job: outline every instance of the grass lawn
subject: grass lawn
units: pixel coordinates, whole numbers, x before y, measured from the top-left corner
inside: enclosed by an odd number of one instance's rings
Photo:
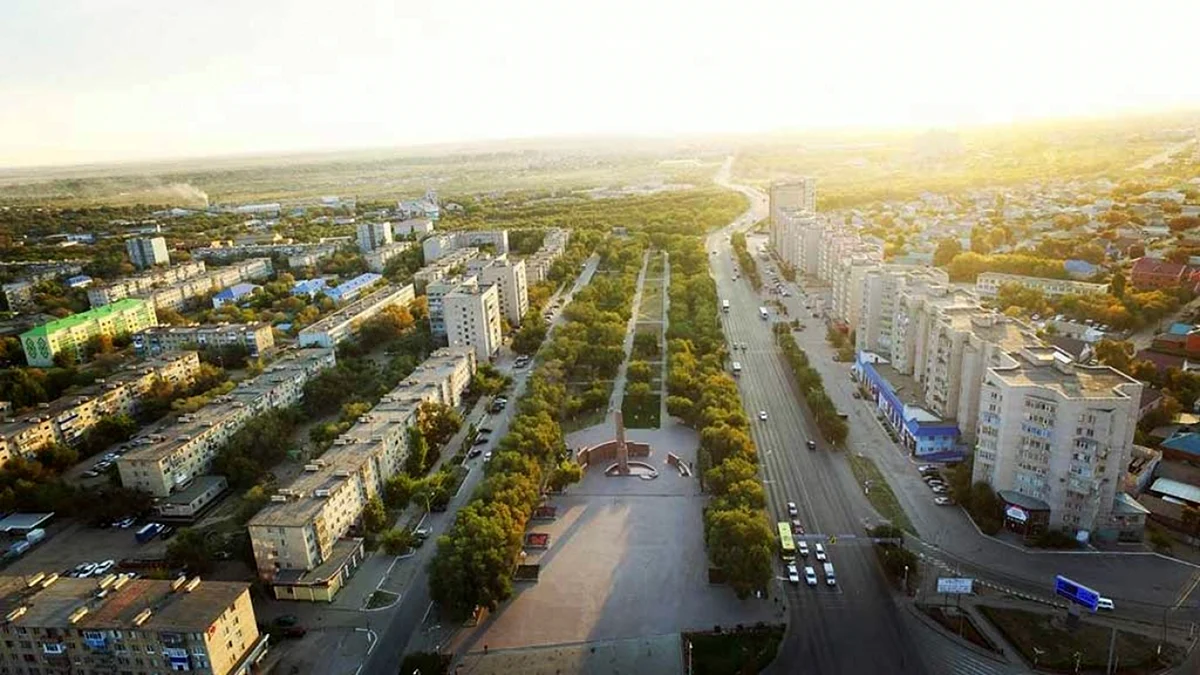
[[[564,419],[560,423],[563,433],[566,434],[600,424],[604,421],[606,414],[606,408],[601,410],[591,411],[583,413],[577,417]]]
[[[691,643],[692,671],[695,675],[749,675],[758,673],[773,660],[783,636],[784,630],[782,626],[774,625],[761,628],[753,628],[731,633],[686,633],[683,638]]]
[[[656,393],[650,396],[649,400],[638,402],[628,397],[623,398],[622,407],[625,426],[629,428],[658,428],[660,424],[661,402],[661,395]]]
[[[853,453],[846,453],[852,472],[860,485],[870,480],[870,490],[867,495],[868,499],[877,511],[894,525],[912,534],[916,534],[915,529],[883,475],[872,459]]]
[[[1107,664],[1111,632],[1109,627],[1082,621],[1074,631],[1068,631],[1061,627],[1061,620],[1051,621],[1057,615],[1016,609],[990,607],[981,605],[979,609],[1004,635],[1007,640],[1031,663],[1036,655],[1040,669],[1074,672],[1076,653],[1080,654],[1080,669],[1086,672],[1102,672]],[[1118,631],[1116,643],[1116,658],[1120,664],[1117,672],[1135,674],[1157,672],[1180,662],[1184,654],[1182,649],[1173,643],[1164,643],[1161,657],[1156,654],[1158,640],[1141,634]]]
[[[651,282],[647,282],[645,287],[639,308],[638,321],[661,321],[663,312],[663,308],[662,291],[661,287]]]
[[[995,652],[997,648],[977,628],[971,618],[964,613],[953,615],[947,614],[942,607],[934,606],[922,607],[924,612],[952,633],[960,634],[964,639],[988,650]]]
[[[398,594],[382,590],[375,590],[368,599],[366,609],[376,609],[390,605],[398,599]]]

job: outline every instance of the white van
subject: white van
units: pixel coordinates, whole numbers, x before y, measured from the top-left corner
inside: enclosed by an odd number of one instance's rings
[[[826,584],[829,586],[836,586],[836,578],[833,565],[829,562],[824,562],[824,572],[826,580]]]

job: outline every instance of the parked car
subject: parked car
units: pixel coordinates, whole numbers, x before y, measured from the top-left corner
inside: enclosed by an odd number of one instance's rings
[[[489,462],[492,458],[492,452],[488,452],[484,453],[483,460],[485,462]]]
[[[467,453],[467,457],[472,459],[482,454],[482,450],[478,448],[473,448]]]
[[[294,615],[281,615],[274,620],[274,625],[281,627],[290,627],[298,625],[298,618]]]
[[[90,576],[99,577],[103,576],[116,565],[116,560],[109,559],[97,564],[90,574]]]
[[[490,439],[488,436],[480,434],[476,437],[473,443],[473,445],[477,446],[484,445],[488,443]]]
[[[176,530],[174,526],[167,525],[163,527],[159,534],[159,538],[163,540],[167,540],[174,536]]]
[[[939,471],[939,467],[935,465],[926,464],[918,467],[918,471],[923,474],[932,473]]]
[[[936,485],[931,488],[934,493],[939,495],[943,495],[949,493],[949,488],[944,485]]]
[[[789,583],[790,582],[797,585],[800,581],[800,577],[799,572],[797,566],[793,563],[789,563],[787,566],[787,571]]]
[[[1098,597],[1097,609],[1102,610],[1112,611],[1115,609],[1115,605],[1112,599],[1105,597]]]
[[[811,566],[805,566],[805,579],[808,586],[813,587],[817,586],[818,582],[816,574],[814,568]]]
[[[493,430],[489,427],[482,427],[478,429],[478,433],[483,434],[488,434],[492,433]]]
[[[817,445],[815,441],[810,439],[806,443],[807,448],[810,450],[816,450],[817,446]]]
[[[819,561],[826,561],[827,557],[825,549],[822,543],[816,543],[814,547],[816,559]]]
[[[934,498],[934,504],[941,506],[949,506],[954,505],[953,499],[943,496],[938,496]]]

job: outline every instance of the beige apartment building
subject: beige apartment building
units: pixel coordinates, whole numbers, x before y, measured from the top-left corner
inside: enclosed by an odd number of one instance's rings
[[[816,212],[817,208],[816,193],[816,179],[811,177],[804,177],[791,181],[773,184],[769,190],[769,211],[772,222],[779,221],[786,210]]]
[[[408,306],[415,298],[415,291],[412,283],[402,287],[389,285],[353,301],[313,324],[301,330],[298,337],[299,346],[331,348],[356,334],[361,324],[390,306]]]
[[[347,536],[368,502],[381,494],[386,480],[401,470],[408,453],[408,429],[416,424],[419,405],[426,400],[457,406],[476,369],[475,352],[468,348],[444,348],[437,351],[367,413],[359,418],[356,425],[336,439],[332,448],[305,467],[304,472],[289,485],[278,490],[268,505],[251,520],[248,527],[260,578],[270,582],[278,599],[330,602],[363,559],[362,540]]]
[[[498,297],[501,314],[513,328],[519,327],[523,318],[529,307],[525,261],[512,261],[504,257],[490,260],[483,264],[477,264],[474,260],[468,267],[478,278],[480,283],[486,285],[495,285],[498,290]]]
[[[1056,298],[1066,295],[1101,295],[1107,293],[1108,285],[1101,283],[1093,283],[1064,279],[1052,279],[1011,274],[989,272],[978,275],[976,282],[976,293],[983,299],[994,299],[1002,286],[1012,284],[1028,289],[1039,291],[1049,298]]]
[[[260,635],[247,583],[218,582],[182,577],[174,581],[142,579],[113,574],[100,579],[60,577],[57,573],[38,573],[33,575],[0,577],[0,610],[5,616],[0,643],[0,672],[16,675],[48,675],[54,673],[153,675],[183,671],[211,675],[245,675],[258,671],[257,667],[267,650],[267,635]]]
[[[205,274],[207,267],[201,259],[177,263],[169,267],[155,269],[136,275],[101,285],[94,285],[88,288],[87,293],[90,306],[96,308],[129,297],[142,297],[154,290],[169,286]]]
[[[469,346],[475,349],[477,360],[486,361],[496,354],[500,347],[502,336],[501,316],[499,305],[499,289],[495,285],[472,288],[464,285],[445,295],[442,301],[445,326],[449,347]]]
[[[233,347],[243,347],[251,357],[256,358],[273,348],[275,343],[272,326],[264,322],[245,324],[228,324],[181,326],[160,326],[141,331],[133,336],[132,343],[138,354],[144,356],[190,348],[197,349]]]
[[[131,442],[135,447],[116,462],[123,487],[145,490],[158,498],[187,487],[195,477],[208,472],[218,451],[253,417],[270,409],[285,407],[301,401],[305,384],[322,371],[336,364],[336,358],[333,349],[303,349],[285,353],[256,377],[242,382],[232,391],[194,413],[182,415],[163,427],[147,431]]]
[[[569,242],[570,231],[562,228],[551,228],[544,236],[542,245],[535,254],[525,258],[527,282],[532,283],[538,283],[547,280],[553,263],[563,255]]]
[[[432,283],[461,275],[465,270],[467,264],[482,255],[480,249],[473,247],[466,247],[453,250],[433,262],[429,262],[414,274],[414,282],[423,288]]]
[[[1111,525],[1123,473],[1130,459],[1143,384],[1109,367],[1074,364],[1067,355],[1051,347],[1029,347],[1003,358],[1001,364],[988,368],[982,388],[973,480],[989,483],[1008,502],[1022,502],[1016,511],[1006,512],[1006,521],[1018,527],[1030,516],[1020,508],[1032,506],[1049,513],[1048,527],[1092,531]],[[1016,492],[1025,498],[1016,500],[1004,493]]]
[[[0,467],[15,456],[30,457],[49,444],[58,443],[72,446],[80,442],[86,434],[101,418],[123,414],[131,415],[137,412],[142,397],[160,380],[181,388],[190,386],[200,365],[196,351],[170,354],[129,365],[119,371],[76,392],[0,422]]]

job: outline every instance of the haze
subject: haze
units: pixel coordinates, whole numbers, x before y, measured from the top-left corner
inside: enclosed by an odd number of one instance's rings
[[[261,152],[316,150],[575,134],[666,134],[857,126],[946,126],[1187,106],[1200,102],[1193,37],[1200,5],[1183,2],[1097,3],[1089,2],[736,2],[483,2],[466,0],[329,2],[232,1],[177,3],[112,0],[7,0],[0,10],[0,167]]]

